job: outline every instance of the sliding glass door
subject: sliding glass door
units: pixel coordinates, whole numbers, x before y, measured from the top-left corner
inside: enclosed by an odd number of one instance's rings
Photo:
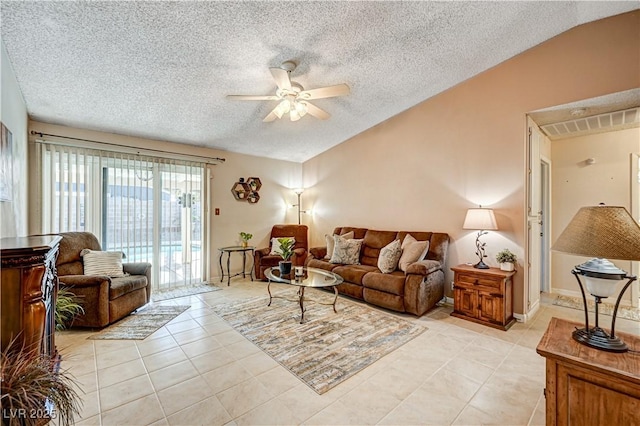
[[[121,251],[126,255],[125,262],[150,262],[153,266],[152,276],[154,292],[202,283],[205,279],[203,257],[203,188],[205,168],[203,164],[154,158],[145,158],[141,156],[63,147],[51,145],[42,150],[43,170],[43,193],[54,209],[43,213],[44,232],[56,232],[85,230],[94,233],[101,241],[103,250]]]

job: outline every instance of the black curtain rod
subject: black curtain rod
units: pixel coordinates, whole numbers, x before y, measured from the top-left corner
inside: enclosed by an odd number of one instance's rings
[[[79,141],[84,142],[89,142],[96,143],[118,147],[123,147],[123,145],[115,144],[106,142],[87,139],[64,136],[33,131],[29,132],[33,135],[38,135],[41,137],[48,136],[66,139]],[[219,161],[223,164],[226,160],[225,158],[215,157],[207,157],[198,155],[186,154],[182,154],[160,150],[148,148],[136,148],[130,147],[128,148],[139,149],[145,151],[157,152],[167,154],[177,154],[192,157],[202,158],[206,159]]]

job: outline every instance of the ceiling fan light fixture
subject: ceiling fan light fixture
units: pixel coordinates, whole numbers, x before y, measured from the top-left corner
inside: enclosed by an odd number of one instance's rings
[[[300,116],[301,117],[303,117],[307,112],[307,106],[305,102],[296,102],[295,105],[295,109]]]
[[[300,120],[301,116],[296,108],[292,108],[290,112],[290,120],[293,121],[291,122]]]

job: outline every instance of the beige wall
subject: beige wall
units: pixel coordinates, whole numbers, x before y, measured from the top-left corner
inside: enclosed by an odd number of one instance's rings
[[[1,95],[0,120],[12,133],[12,147],[13,161],[12,174],[13,192],[11,201],[0,201],[0,237],[11,237],[25,235],[27,227],[27,220],[24,213],[27,209],[27,190],[28,186],[27,163],[27,122],[28,118],[26,106],[5,48],[4,44],[0,39],[1,51],[0,64],[1,68]]]
[[[394,230],[426,230],[447,232],[452,237],[448,265],[474,261],[474,232],[461,229],[466,209],[480,204],[495,209],[500,230],[485,236],[489,264],[496,265],[495,254],[505,247],[515,252],[520,260],[515,282],[515,312],[524,313],[524,273],[522,264],[525,244],[524,212],[525,146],[526,113],[538,109],[640,87],[640,12],[636,11],[575,28],[501,64],[372,128],[303,164],[305,187],[310,187],[308,199],[314,207],[312,243],[321,246],[323,234],[339,224]],[[451,282],[452,274],[448,271],[447,282]]]
[[[608,205],[622,206],[631,212],[631,155],[640,152],[640,129],[636,128],[568,139],[552,141],[552,242],[558,237],[568,224],[580,207],[594,205],[602,202]],[[579,287],[570,272],[573,267],[584,262],[587,258],[552,252],[551,284],[554,292],[579,295]],[[631,262],[614,261],[615,265],[630,273]],[[631,291],[625,292],[625,301],[630,303]],[[589,158],[595,159],[595,163],[590,165],[585,162]]]
[[[211,188],[212,204],[210,237],[212,250],[212,276],[219,276],[217,247],[239,244],[239,231],[249,232],[254,235],[251,243],[259,247],[265,247],[268,242],[268,235],[274,223],[293,223],[298,220],[293,208],[287,208],[287,204],[292,204],[296,198],[290,188],[300,187],[301,173],[301,164],[226,152],[188,145],[109,134],[30,121],[29,128],[33,131],[121,145],[131,147],[153,149],[184,154],[226,158],[224,163],[210,167],[212,174]],[[235,200],[231,192],[232,185],[241,177],[259,177],[263,185],[259,192],[261,199],[257,204],[251,204]],[[40,233],[40,199],[34,192],[29,213],[30,233]],[[232,257],[232,272],[240,269],[240,256]],[[220,209],[220,216],[213,215],[215,207]],[[35,169],[33,176],[39,179],[38,171]],[[35,138],[32,134],[30,140]]]

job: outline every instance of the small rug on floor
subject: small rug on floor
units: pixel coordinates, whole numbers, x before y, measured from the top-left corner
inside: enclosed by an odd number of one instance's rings
[[[103,340],[143,340],[157,330],[191,307],[189,306],[149,306],[136,312],[105,328],[99,332],[88,337],[88,339]]]
[[[278,292],[278,296],[290,299],[274,298],[271,305],[267,306],[269,299],[267,295],[229,304],[213,306],[213,310],[235,329],[319,394],[325,392],[424,332],[427,328],[366,306],[339,297],[336,307],[338,312],[334,313],[332,307],[306,300],[304,324],[300,324],[300,311],[295,288],[287,291]],[[316,302],[331,303],[334,296],[327,293],[315,291],[310,298]]]
[[[584,304],[582,298],[558,295],[552,304],[584,311]],[[617,318],[623,318],[640,322],[640,309],[633,307],[620,305],[618,309]],[[599,313],[611,316],[616,305],[604,302],[600,304]],[[593,298],[587,300],[589,312],[594,313],[595,307],[595,302]]]
[[[207,284],[203,283],[183,288],[174,289],[170,290],[156,291],[152,293],[151,297],[153,301],[162,301],[182,297],[198,294],[215,291],[221,290],[220,288],[215,286],[211,284]]]

